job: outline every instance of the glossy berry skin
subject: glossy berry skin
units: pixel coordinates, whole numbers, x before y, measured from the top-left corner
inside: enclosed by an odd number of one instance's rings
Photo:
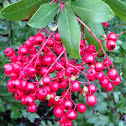
[[[37,108],[37,105],[35,103],[30,106],[28,106],[28,111],[32,113],[36,112]]]
[[[40,33],[37,33],[34,38],[35,44],[37,45],[41,45],[43,43],[44,39],[44,35]]]
[[[106,44],[107,49],[110,50],[114,50],[116,46],[116,43],[112,40],[108,40]]]
[[[25,104],[26,106],[30,106],[34,104],[34,99],[31,95],[27,95],[26,97],[25,95]]]
[[[74,68],[70,66],[69,66],[67,67],[66,67],[65,71],[65,75],[71,77],[69,76],[76,75],[77,74],[77,70]]]
[[[48,85],[51,84],[51,78],[48,76],[44,76],[42,79],[42,81],[44,85]]]
[[[42,60],[42,62],[43,62],[47,65],[51,65],[52,61],[52,57],[47,55],[45,55]]]
[[[105,59],[103,62],[103,65],[106,67],[110,67],[112,63],[113,62],[109,59]]]
[[[46,44],[48,45],[46,46],[53,47],[54,43],[54,40],[50,38],[47,42]]]
[[[56,54],[59,55],[60,55],[63,50],[63,47],[57,47],[55,50]]]
[[[87,75],[88,79],[90,79],[94,78],[95,80],[95,76],[96,72],[95,69],[91,68],[87,70]]]
[[[39,91],[37,93],[37,99],[41,101],[45,101],[46,99],[47,94],[47,90],[43,89],[39,89]]]
[[[95,74],[95,78],[100,80],[101,79],[103,78],[104,74],[102,71],[100,72],[99,72]]]
[[[73,81],[71,85],[72,91],[77,93],[80,89],[80,83],[77,81]]]
[[[30,82],[28,83],[27,83],[26,87],[26,91],[31,94],[32,92],[33,94],[36,90],[36,87],[34,83]]]
[[[91,94],[89,94],[86,99],[87,105],[89,106],[93,106],[97,103],[97,99],[96,99],[95,95]]]
[[[99,81],[102,86],[103,87],[107,87],[109,82],[108,78],[104,78],[104,77]]]
[[[113,32],[112,32],[108,34],[107,39],[107,40],[111,40],[115,42],[116,42],[118,38],[117,39],[117,34]]]
[[[83,61],[87,63],[85,64],[91,65],[95,63],[95,59],[94,55],[93,55],[89,53],[85,53],[83,56]]]
[[[114,88],[113,84],[110,82],[109,82],[107,87],[104,88],[108,91],[112,91]]]
[[[107,22],[103,22],[102,25],[105,25],[103,26],[108,27],[109,25],[109,23]]]
[[[61,41],[60,36],[60,34],[59,33],[55,33],[54,37],[56,41]]]
[[[33,41],[28,40],[24,42],[26,43],[25,44],[27,48],[29,48],[33,47],[34,43]]]
[[[63,116],[63,112],[64,112],[62,107],[58,106],[56,106],[55,108],[54,106],[53,112],[56,117],[62,117]]]
[[[42,67],[40,71],[40,75],[43,76],[47,73],[48,69],[47,67]]]
[[[121,78],[119,77],[117,77],[113,82],[114,85],[118,86],[121,82]]]
[[[91,53],[95,53],[96,51],[96,47],[93,45],[89,45],[87,49],[88,52]]]
[[[75,120],[77,117],[77,113],[74,109],[70,109],[72,110],[69,110],[67,114],[67,118],[71,120]]]
[[[57,119],[59,123],[65,123],[66,121],[66,116],[64,114],[62,117],[58,118]]]
[[[92,94],[96,92],[97,90],[96,86],[94,84],[90,84],[88,87],[88,90],[90,94]]]
[[[118,71],[114,68],[113,68],[109,70],[107,74],[108,76],[111,80],[115,80],[118,76]]]
[[[102,71],[104,68],[104,67],[103,63],[99,62],[96,62],[95,65],[95,70],[98,72]]]
[[[77,111],[80,113],[84,113],[86,110],[86,105],[82,103],[79,103],[77,106]]]
[[[54,81],[54,82],[51,83],[50,88],[53,92],[57,92],[60,86],[59,83]]]
[[[16,90],[18,91],[14,94],[15,99],[17,100],[21,100],[21,99],[25,94],[25,92],[20,90]]]
[[[63,102],[64,108],[65,110],[69,110],[72,109],[73,104],[72,103],[70,100],[66,100]]]
[[[6,48],[4,52],[7,57],[10,57],[14,55],[14,49],[10,47]]]
[[[6,64],[3,66],[5,74],[8,75],[12,73],[13,73],[14,69],[14,66],[13,65],[8,63],[9,64]]]
[[[66,80],[61,80],[63,81],[58,84],[60,84],[60,88],[64,89],[67,88],[67,84]]]

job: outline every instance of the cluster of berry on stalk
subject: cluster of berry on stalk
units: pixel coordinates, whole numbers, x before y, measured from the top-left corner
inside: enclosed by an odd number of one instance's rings
[[[95,84],[90,83],[95,80],[99,80],[99,84],[108,91],[112,91],[115,85],[119,85],[122,79],[118,75],[117,71],[114,67],[112,61],[108,57],[102,47],[101,43],[99,42],[101,49],[100,51],[96,52],[96,47],[93,45],[87,45],[83,34],[80,43],[80,54],[83,59],[81,63],[77,63],[77,60],[73,58],[68,60],[66,50],[61,41],[59,33],[52,32],[52,33],[47,30],[43,28],[39,30],[39,32],[34,36],[29,37],[27,41],[23,45],[19,46],[20,47],[16,53],[13,48],[9,47],[5,49],[5,55],[10,58],[12,63],[8,63],[4,65],[5,74],[11,78],[7,84],[9,92],[14,93],[15,100],[20,100],[23,105],[27,106],[29,112],[33,113],[37,111],[37,106],[34,101],[37,99],[42,102],[48,100],[48,107],[54,107],[53,112],[61,126],[73,126],[72,121],[77,118],[77,111],[80,113],[84,113],[86,110],[86,105],[83,103],[76,104],[72,97],[72,93],[81,93],[82,97],[86,97],[86,102],[88,106],[93,106],[97,103],[97,99],[94,94],[98,90]],[[116,43],[117,39],[117,35],[114,33],[110,33],[107,37],[107,43],[106,43],[108,50],[113,50],[114,48],[111,42]],[[96,58],[102,50],[105,54],[105,58],[103,62],[97,62]],[[81,73],[87,78],[86,82],[77,81]],[[55,72],[56,76],[52,79],[51,74]],[[107,75],[103,74],[106,69],[108,70]],[[40,75],[42,79],[38,80],[38,78]]]

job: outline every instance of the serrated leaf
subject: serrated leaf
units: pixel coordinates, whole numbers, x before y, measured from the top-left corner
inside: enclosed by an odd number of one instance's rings
[[[1,15],[7,19],[12,20],[21,20],[25,19],[33,14],[40,6],[42,4],[48,1],[49,0],[36,0],[38,1],[34,0],[23,0],[19,1],[14,3],[15,4],[10,5],[3,9],[2,8]]]
[[[126,21],[126,3],[122,1],[118,0],[106,0],[105,2],[109,5],[114,12],[115,14],[116,15],[122,19],[122,20]]]
[[[71,7],[77,15],[81,18],[83,19],[81,20],[85,20],[89,22],[98,22],[96,23],[100,22],[103,23],[101,22],[106,22],[112,19],[113,17],[114,19],[114,14],[110,7],[107,4],[100,0],[78,0],[74,2],[72,2]]]
[[[101,23],[88,23],[87,25],[96,36],[96,37],[100,40],[104,39],[102,37],[103,34],[105,34],[103,27]],[[85,30],[85,36],[87,40],[89,45],[93,44],[94,45],[96,46],[96,51],[99,51],[101,48],[98,42],[86,28]],[[106,51],[106,47],[105,42],[102,42],[103,49]],[[98,54],[100,55],[98,56],[101,56],[105,53],[102,52]]]
[[[30,20],[28,24],[32,27],[36,28],[40,28],[38,29],[45,27],[49,24],[56,14],[58,10],[58,7],[60,7],[56,4],[44,4],[40,6],[40,7]]]
[[[62,11],[61,12],[61,13],[58,20],[58,28],[60,35],[62,41],[65,47],[67,52],[73,57],[76,59],[79,59],[80,57],[79,49],[80,47],[80,42],[81,34],[79,25],[77,19],[76,19],[74,14],[68,7],[64,6]]]

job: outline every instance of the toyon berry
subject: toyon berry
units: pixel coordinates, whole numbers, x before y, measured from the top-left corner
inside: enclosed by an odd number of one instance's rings
[[[35,100],[39,100],[43,104],[46,100],[49,107],[54,107],[53,112],[57,120],[60,124],[60,126],[73,126],[72,121],[77,118],[77,112],[82,113],[86,112],[87,106],[93,106],[97,104],[97,99],[94,93],[98,90],[95,84],[89,83],[92,81],[98,80],[96,83],[107,91],[112,91],[114,88],[114,86],[118,86],[121,82],[121,79],[111,60],[110,60],[105,52],[102,52],[106,55],[104,59],[99,59],[98,55],[102,49],[102,45],[100,45],[101,49],[97,53],[96,46],[92,44],[88,46],[85,39],[82,35],[80,42],[80,47],[79,52],[83,60],[77,60],[71,57],[67,58],[68,54],[61,40],[59,33],[50,33],[48,30],[40,29],[38,33],[34,36],[30,36],[24,43],[23,45],[20,45],[18,51],[16,51],[10,47],[6,48],[4,52],[7,57],[10,58],[10,63],[6,63],[3,67],[6,76],[11,77],[7,83],[8,90],[10,93],[14,93],[14,98],[22,103],[20,104],[27,106],[27,110],[32,113],[37,112],[37,105],[35,104]],[[107,37],[107,41],[106,45],[109,51],[114,49],[116,45],[117,37],[115,33],[111,32]],[[76,104],[76,98],[74,98],[75,93],[80,94],[81,97],[85,97],[87,103],[80,103]],[[82,80],[86,79],[86,83],[80,80],[79,76],[84,76]],[[102,25],[107,26],[106,22]],[[41,32],[45,33],[44,36]],[[107,71],[107,75],[105,74]]]

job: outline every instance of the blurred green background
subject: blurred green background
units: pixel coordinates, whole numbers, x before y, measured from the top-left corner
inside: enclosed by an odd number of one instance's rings
[[[38,32],[38,30],[32,28],[27,25],[27,22],[23,21],[10,21],[6,20],[2,17],[0,17],[0,126],[59,126],[59,122],[58,124],[55,117],[53,114],[52,109],[47,106],[47,102],[41,103],[38,102],[40,101],[36,101],[37,105],[38,105],[38,109],[36,113],[32,114],[27,111],[26,107],[21,104],[20,102],[15,100],[13,94],[9,93],[7,87],[7,82],[9,78],[5,76],[4,72],[3,67],[4,64],[10,62],[10,61],[4,54],[4,52],[5,48],[9,47],[9,46],[15,49],[15,50],[28,39],[29,36],[34,35]],[[119,72],[122,79],[122,80],[121,84],[117,87],[117,85],[112,92],[107,92],[103,89],[101,87],[98,81],[92,82],[97,85],[98,90],[95,94],[97,98],[98,101],[96,106],[92,107],[87,107],[87,111],[83,114],[78,113],[78,117],[73,123],[74,126],[126,126],[126,33],[122,35],[120,35],[118,40],[116,49],[112,52],[107,52],[107,55],[108,53],[110,59],[114,62],[115,67]],[[126,31],[126,22],[124,22],[120,19],[116,17],[114,19],[109,22],[109,27],[104,29],[107,35],[110,32],[114,32],[118,34],[121,32]],[[74,99],[77,103],[82,102],[86,103],[84,97],[83,99],[79,93],[77,94],[73,94]],[[2,0],[0,0],[0,9],[7,4],[4,0],[4,5]],[[84,81],[85,78],[82,76],[80,76],[80,80]],[[11,0],[11,3],[13,3],[17,0]],[[100,58],[96,61],[101,60],[103,59],[101,58]]]

